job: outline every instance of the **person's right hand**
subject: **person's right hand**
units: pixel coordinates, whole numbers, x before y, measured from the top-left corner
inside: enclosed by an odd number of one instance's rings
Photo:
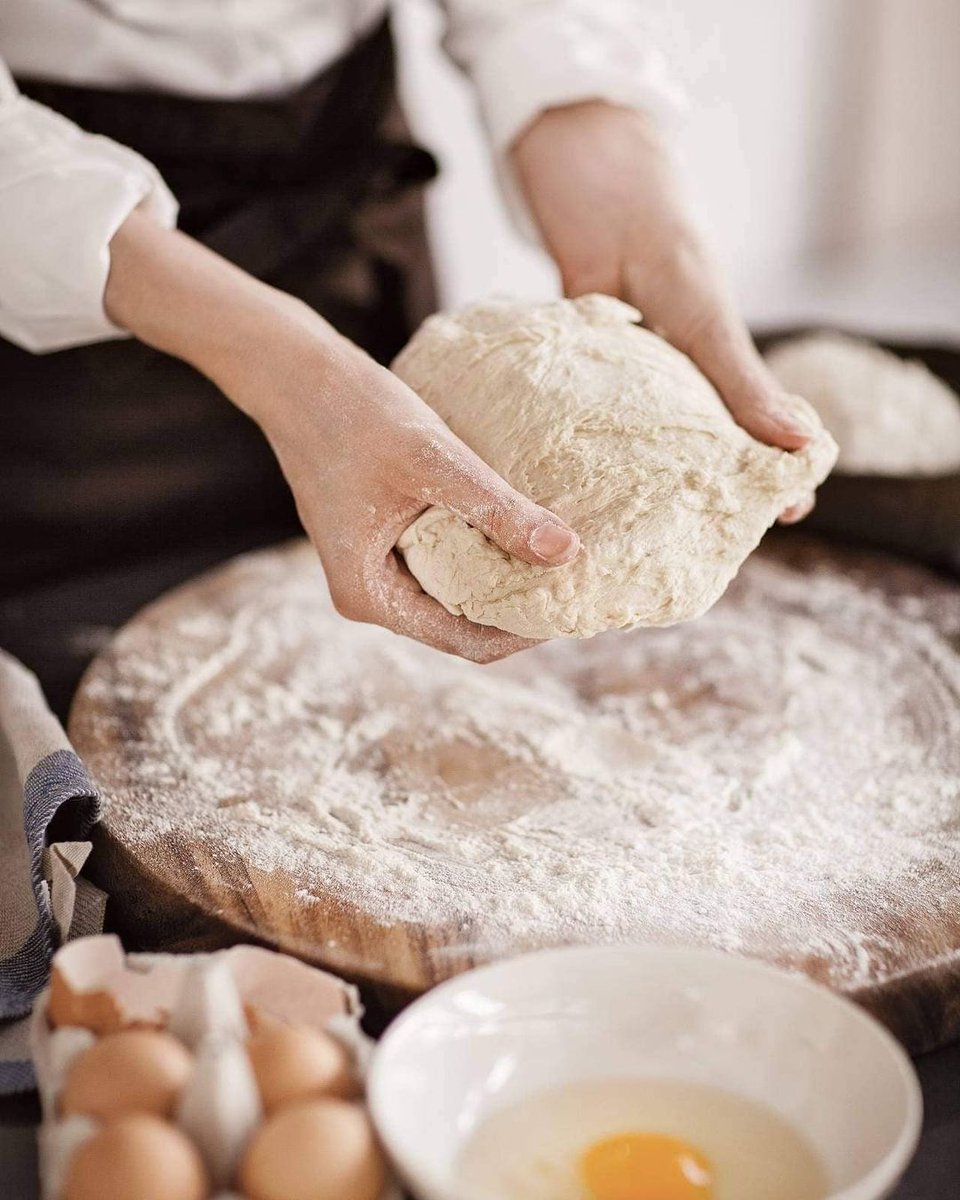
[[[409,387],[339,335],[309,307],[253,279],[184,235],[163,230],[145,214],[133,213],[113,238],[105,305],[111,319],[150,344],[191,362],[259,425],[269,439],[294,494],[302,522],[321,559],[335,606],[347,618],[378,624],[442,650],[479,662],[493,661],[532,644],[513,635],[455,616],[423,592],[393,551],[400,534],[425,509],[436,504],[457,514],[509,553],[529,563],[552,566],[570,562],[580,549],[577,535],[552,514],[515,491],[462,442]]]

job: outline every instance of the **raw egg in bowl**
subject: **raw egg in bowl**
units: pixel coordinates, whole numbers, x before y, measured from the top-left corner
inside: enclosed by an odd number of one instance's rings
[[[471,971],[441,986],[408,1008],[390,1027],[374,1054],[367,1090],[373,1118],[387,1150],[418,1200],[881,1200],[893,1190],[915,1149],[921,1118],[920,1091],[911,1063],[894,1039],[861,1009],[801,977],[747,959],[709,951],[633,946],[550,949]]]

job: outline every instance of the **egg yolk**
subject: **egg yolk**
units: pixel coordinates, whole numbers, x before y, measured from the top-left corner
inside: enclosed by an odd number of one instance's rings
[[[711,1200],[713,1192],[709,1161],[697,1150],[681,1139],[659,1134],[622,1134],[592,1144],[580,1158],[580,1173],[589,1200]]]

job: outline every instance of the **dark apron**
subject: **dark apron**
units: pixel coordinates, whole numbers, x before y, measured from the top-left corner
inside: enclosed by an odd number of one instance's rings
[[[228,554],[288,537],[299,530],[289,491],[261,432],[190,366],[129,339],[34,356],[0,339],[0,644],[37,670],[61,711],[98,638],[159,591]],[[257,277],[306,301],[342,332],[384,363],[398,351],[432,303],[420,188],[437,170],[431,155],[411,144],[396,105],[394,52],[386,22],[341,60],[292,95],[277,100],[222,101],[76,87],[19,79],[21,91],[93,131],[133,148],[155,163],[181,204],[180,228]]]

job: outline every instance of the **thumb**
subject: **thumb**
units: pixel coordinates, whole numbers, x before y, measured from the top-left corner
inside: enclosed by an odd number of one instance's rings
[[[646,315],[650,327],[686,354],[713,384],[736,421],[757,440],[788,450],[802,449],[816,434],[820,425],[812,409],[803,400],[786,394],[760,356],[746,325],[735,308],[714,260],[698,238],[694,238],[692,252],[667,269],[666,276],[649,278],[635,269],[625,271],[626,298]]]
[[[556,566],[571,562],[581,549],[578,534],[557,516],[516,491],[478,456],[462,445],[447,448],[449,452],[441,456],[443,462],[434,464],[430,480],[419,490],[420,499],[451,511],[479,530],[504,551],[530,564]]]
[[[735,420],[758,441],[788,450],[802,449],[816,434],[820,423],[811,407],[800,397],[788,395],[774,377],[757,351],[746,327],[736,318],[721,310],[717,319],[707,322],[676,342],[714,384]]]
[[[745,354],[740,358],[720,363],[712,372],[712,379],[735,420],[756,439],[767,444],[791,451],[802,449],[818,433],[820,422],[813,409],[803,398],[786,393],[758,356]]]

